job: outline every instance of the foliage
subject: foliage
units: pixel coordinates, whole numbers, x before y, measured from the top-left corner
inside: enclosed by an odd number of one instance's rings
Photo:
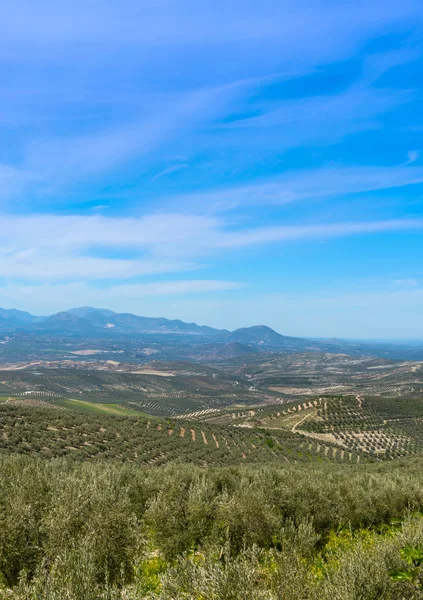
[[[210,599],[363,600],[417,598],[413,580],[394,581],[389,575],[391,569],[404,569],[403,559],[415,561],[405,568],[412,569],[421,558],[416,553],[423,543],[423,522],[418,512],[423,505],[423,462],[418,458],[374,465],[300,464],[271,464],[264,466],[197,467],[180,462],[153,469],[134,464],[100,461],[85,462],[3,455],[0,459],[0,597],[16,600],[118,600],[187,598]]]
[[[406,581],[410,582],[419,589],[423,590],[423,573],[422,569],[423,557],[423,546],[407,544],[400,551],[401,559],[408,565],[404,568],[392,569],[389,574],[392,580],[397,581]]]

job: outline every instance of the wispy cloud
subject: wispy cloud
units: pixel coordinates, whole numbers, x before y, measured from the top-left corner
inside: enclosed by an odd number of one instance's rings
[[[297,201],[307,198],[315,198],[327,196],[339,196],[400,187],[423,183],[423,167],[402,168],[406,165],[388,167],[332,167],[313,170],[299,170],[295,172],[287,172],[272,181],[227,188],[204,193],[190,194],[168,199],[169,203],[173,202],[179,206],[200,206],[207,209],[228,210],[244,205],[281,204]]]
[[[264,2],[259,11],[250,3],[227,6],[208,2],[198,4],[185,0],[176,5],[170,0],[140,4],[131,0],[123,7],[116,3],[77,1],[66,6],[45,0],[35,9],[25,0],[19,0],[4,13],[0,50],[7,68],[13,68],[19,75],[11,77],[7,92],[0,91],[4,115],[18,111],[8,124],[21,133],[15,141],[14,159],[3,167],[9,172],[1,195],[32,196],[34,204],[42,194],[57,195],[61,188],[96,175],[103,184],[105,173],[115,173],[118,167],[138,161],[142,172],[149,170],[150,180],[158,180],[183,166],[167,165],[155,153],[167,142],[173,141],[176,152],[179,138],[198,156],[207,151],[219,153],[220,147],[248,148],[250,144],[263,148],[263,138],[251,131],[264,131],[269,152],[278,152],[309,143],[335,141],[353,133],[378,127],[378,117],[408,101],[411,96],[409,90],[372,87],[381,74],[414,58],[417,50],[407,48],[376,54],[366,60],[363,76],[344,91],[289,100],[278,98],[256,116],[223,124],[224,119],[257,89],[276,79],[292,79],[328,64],[348,59],[369,39],[387,31],[402,31],[406,24],[418,24],[423,11],[417,1],[360,3],[353,7],[328,5],[326,11],[320,2],[299,2],[294,6]],[[33,68],[30,80],[21,64],[42,63],[43,68]],[[185,68],[191,75],[181,82],[175,81],[174,73]],[[0,182],[6,176],[0,172]]]
[[[407,161],[404,162],[402,166],[405,166],[411,164],[415,162],[419,159],[420,154],[419,152],[414,150],[415,151],[409,151],[407,155],[408,156]]]
[[[237,79],[221,85],[200,87],[177,93],[158,94],[148,102],[141,103],[137,110],[141,115],[123,124],[97,129],[90,127],[88,132],[30,138],[21,153],[23,159],[15,166],[0,163],[0,180],[3,184],[0,196],[4,198],[33,194],[35,202],[40,195],[56,196],[60,190],[91,177],[114,171],[126,164],[155,154],[162,145],[182,131],[199,126],[215,116],[222,114],[234,100],[262,82],[282,78],[283,74],[278,73],[270,76]],[[158,179],[175,171],[187,168],[188,164],[177,160],[176,164],[169,164],[151,179]]]
[[[98,258],[82,253],[67,253],[56,247],[53,255],[47,252],[34,249],[19,251],[0,251],[0,277],[11,279],[23,279],[29,281],[45,281],[49,280],[64,281],[85,279],[90,280],[110,280],[131,278],[143,276],[184,272],[199,268],[198,264],[181,261],[174,261],[158,259],[131,260],[107,258]],[[54,248],[54,240],[51,244]]]
[[[175,164],[169,165],[160,171],[155,175],[154,175],[153,179],[157,180],[158,179],[165,176],[178,171],[184,169],[188,168],[188,164],[184,163],[177,163]]]
[[[106,42],[125,47],[143,47],[153,44],[168,47],[180,44],[258,42],[264,39],[277,39],[287,47],[287,52],[296,53],[300,47],[303,54],[309,43],[311,53],[326,40],[326,47],[320,48],[320,54],[325,53],[337,43],[341,45],[340,51],[363,36],[384,32],[389,24],[418,18],[420,5],[417,1],[396,2],[375,0],[371,5],[361,0],[353,6],[327,4],[330,10],[324,11],[321,2],[307,2],[301,0],[294,5],[281,4],[277,5],[267,0],[260,5],[260,12],[253,2],[235,3],[229,9],[223,1],[199,4],[191,0],[182,0],[176,4],[172,0],[146,1],[141,5],[134,0],[128,0],[124,7],[119,3],[92,2],[88,4],[82,0],[75,0],[72,4],[58,5],[52,0],[44,0],[36,10],[27,0],[18,0],[5,12],[3,38],[8,42],[37,42],[48,45],[74,42],[81,45]],[[347,30],[350,40],[343,40],[342,36]],[[306,40],[297,34],[301,29]]]
[[[33,139],[28,143],[23,163],[17,168],[4,167],[4,176],[9,184],[8,189],[12,192],[34,190],[38,193],[56,193],[63,185],[78,182],[89,176],[96,175],[112,170],[123,163],[153,152],[188,119],[195,119],[202,111],[207,110],[207,105],[215,93],[219,94],[220,90],[192,91],[163,101],[153,108],[151,106],[143,117],[121,126],[92,132],[87,134]]]
[[[287,226],[265,227],[222,236],[219,243],[223,247],[233,247],[248,246],[254,244],[259,244],[295,241],[299,240],[306,241],[320,239],[326,239],[379,232],[418,230],[423,229],[423,219],[400,219],[396,220],[391,220],[368,222],[352,222]]]
[[[218,255],[227,249],[281,243],[300,242],[369,234],[379,232],[423,230],[423,219],[404,219],[373,221],[327,223],[236,228],[223,220],[212,217],[177,214],[158,215],[147,215],[138,219],[123,219],[99,216],[80,217],[51,215],[20,217],[3,217],[0,237],[1,251],[0,276],[11,278],[74,280],[86,278],[107,279],[126,278],[161,273],[169,273],[203,268],[198,259]],[[141,260],[119,259],[115,257],[116,250],[140,251],[146,257]],[[106,258],[95,257],[95,249],[101,249]]]
[[[234,121],[224,126],[226,129],[237,128],[252,128],[283,127],[280,139],[280,145],[298,146],[309,140],[325,139],[336,136],[341,137],[353,131],[375,128],[374,118],[412,99],[411,91],[403,91],[359,88],[355,87],[344,92],[327,96],[317,96],[310,98],[280,102],[278,107],[261,115]]]
[[[315,243],[329,252],[343,274],[356,260],[341,265],[343,239],[368,235],[367,241],[390,241],[389,232],[422,232],[419,184],[423,184],[416,125],[423,123],[419,70],[422,59],[423,4],[418,0],[357,0],[353,3],[318,0],[243,2],[168,0],[86,1],[16,0],[3,10],[0,32],[1,69],[8,84],[0,89],[0,261],[1,295],[17,305],[22,297],[28,302],[63,307],[63,297],[70,304],[103,302],[120,308],[125,297],[133,308],[150,297],[155,310],[168,294],[178,296],[182,313],[187,294],[221,293],[220,302],[240,285],[233,272],[249,273],[246,282],[261,287],[265,271],[273,284],[282,274],[271,253],[294,260],[294,279],[307,269],[305,256]],[[402,255],[410,280],[419,236],[410,234],[412,241]],[[244,264],[248,248],[256,260]],[[372,262],[362,259],[359,267],[365,271]]]

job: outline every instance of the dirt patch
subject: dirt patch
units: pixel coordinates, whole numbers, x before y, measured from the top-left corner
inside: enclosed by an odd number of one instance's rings
[[[6,371],[10,371],[21,370],[35,366],[39,366],[43,363],[40,361],[35,361],[37,362],[21,363],[10,363],[4,364],[0,366],[0,370]]]
[[[306,415],[301,419],[294,424],[291,430],[294,434],[296,432],[299,425],[301,424],[311,416],[314,414],[312,413],[310,413]]]
[[[150,370],[146,370],[130,371],[131,374],[146,375],[152,375],[164,377],[171,377],[176,376],[174,372],[159,371],[151,369]]]

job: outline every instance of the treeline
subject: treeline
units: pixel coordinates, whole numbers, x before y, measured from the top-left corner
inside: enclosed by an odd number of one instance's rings
[[[0,597],[16,600],[97,600],[174,599],[363,600],[417,598],[415,589],[407,582],[392,582],[387,570],[401,567],[400,549],[406,542],[419,543],[423,540],[423,520],[418,516],[423,504],[423,460],[416,458],[386,464],[359,466],[337,464],[202,468],[180,463],[153,469],[133,465],[91,461],[79,464],[65,459],[43,460],[25,456],[0,456]]]

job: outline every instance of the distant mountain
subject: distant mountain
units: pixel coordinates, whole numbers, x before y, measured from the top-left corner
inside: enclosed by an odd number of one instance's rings
[[[329,341],[322,340],[318,341],[281,335],[269,327],[262,325],[247,327],[238,329],[230,333],[225,339],[229,342],[236,342],[249,345],[262,350],[287,353],[292,353],[310,351],[334,351],[332,352],[345,351],[347,352],[348,342],[340,342],[336,343]]]
[[[102,337],[107,334],[108,329],[110,334],[113,332],[132,335],[145,333],[154,334],[170,334],[196,336],[212,338],[217,336],[229,334],[228,330],[221,330],[206,326],[201,326],[194,323],[187,323],[178,319],[172,320],[164,318],[146,317],[139,316],[129,313],[116,313],[108,309],[99,309],[92,307],[77,307],[46,317],[38,317],[25,312],[12,309],[0,309],[0,330],[6,331],[27,329],[37,331],[48,331],[60,333],[61,327],[67,335],[73,327],[74,334],[91,333],[94,337],[96,333]]]
[[[249,343],[260,344],[273,344],[278,345],[284,343],[285,337],[267,326],[261,325],[248,327],[238,329],[229,334],[227,339],[231,341],[249,344]]]
[[[118,339],[133,358],[137,359],[154,355],[163,359],[215,360],[240,357],[260,351],[273,353],[290,354],[305,352],[322,352],[360,356],[375,356],[392,359],[423,360],[423,343],[410,345],[387,342],[373,342],[332,339],[313,340],[282,335],[265,325],[240,328],[234,331],[222,330],[187,322],[162,318],[140,316],[129,313],[117,313],[111,310],[85,306],[74,308],[46,317],[38,317],[24,311],[0,308],[0,335],[5,336],[15,336],[19,343],[29,348],[32,357],[38,355],[36,339],[37,335],[72,338],[82,341],[103,340],[114,344]],[[9,346],[4,345],[0,349],[0,355],[7,355]],[[18,356],[22,355],[16,350]]]
[[[44,318],[42,317],[35,316],[25,311],[21,311],[16,309],[8,309],[0,308],[0,319],[3,321],[7,321],[11,323],[16,323],[29,324],[38,322]]]
[[[213,336],[223,333],[221,332],[230,333],[223,330],[219,330],[205,326],[200,326],[194,323],[187,323],[180,320],[171,320],[164,318],[143,317],[128,313],[115,313],[106,309],[98,309],[87,307],[83,307],[69,310],[65,312],[87,319],[93,326],[111,329],[124,333],[140,333],[185,334],[194,335]]]
[[[116,314],[116,313],[108,309],[99,309],[92,307],[80,307],[71,309],[64,311],[82,318],[87,318],[94,313],[99,314],[105,317],[110,317]]]
[[[33,326],[33,330],[45,333],[72,334],[86,335],[95,333],[96,329],[88,320],[66,311],[63,311],[49,317],[45,320]]]

